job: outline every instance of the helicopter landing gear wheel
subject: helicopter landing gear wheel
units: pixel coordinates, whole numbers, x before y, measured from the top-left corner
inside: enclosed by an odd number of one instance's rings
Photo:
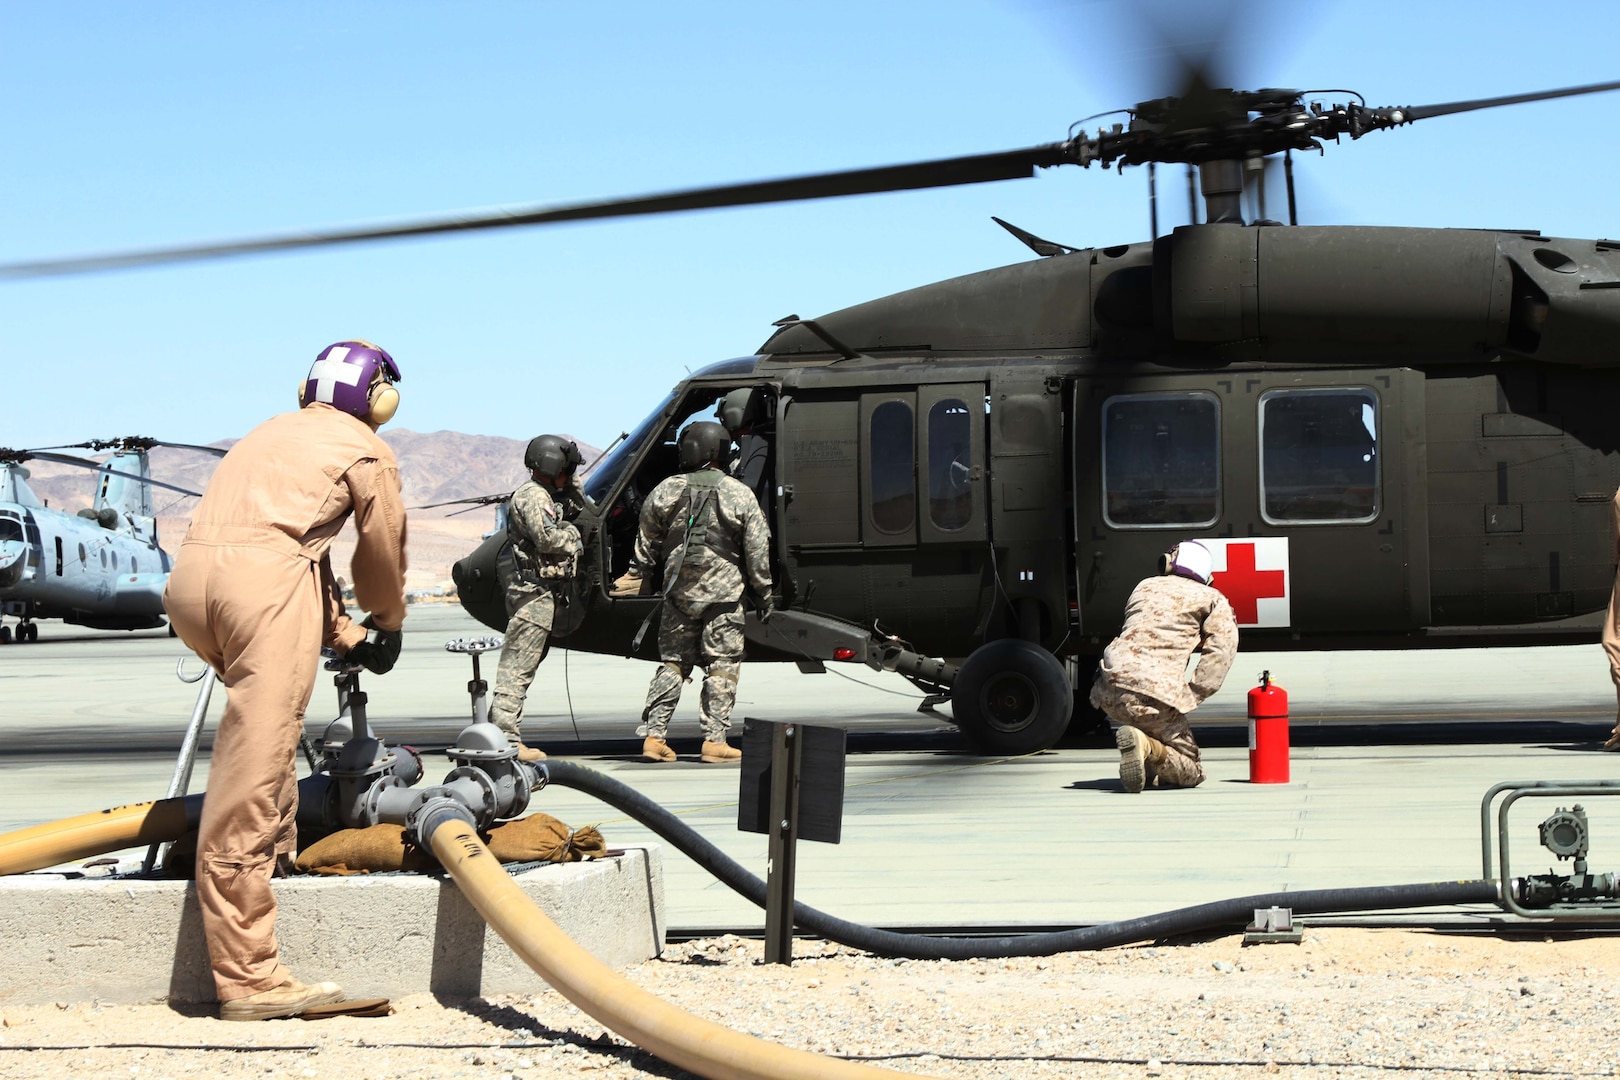
[[[989,642],[972,653],[959,669],[951,691],[952,711],[957,724],[973,743],[990,754],[1017,755],[1038,752],[1054,745],[1067,729],[1074,703],[1073,694],[1062,665],[1051,653],[1026,640],[1009,638]]]
[[[37,642],[39,635],[39,630],[37,624],[30,622],[19,626],[18,631],[18,641]]]
[[[12,632],[10,627],[0,626],[0,645],[10,644],[12,640]]]

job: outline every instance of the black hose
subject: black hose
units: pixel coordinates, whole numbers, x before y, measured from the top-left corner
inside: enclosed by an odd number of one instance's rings
[[[886,931],[841,919],[796,901],[793,924],[821,937],[880,956],[927,960],[1040,956],[1097,949],[1213,929],[1247,925],[1256,908],[1287,907],[1297,914],[1375,910],[1498,902],[1498,887],[1495,881],[1475,880],[1366,887],[1275,892],[1222,900],[1143,917],[1072,930],[986,938],[951,938]],[[552,784],[583,791],[636,819],[750,902],[765,907],[767,884],[738,864],[676,816],[633,789],[597,771],[570,762],[553,759],[539,764]]]

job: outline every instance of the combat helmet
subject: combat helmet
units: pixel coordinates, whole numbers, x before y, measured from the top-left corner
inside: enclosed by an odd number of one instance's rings
[[[698,421],[690,424],[681,432],[678,443],[679,469],[683,472],[695,471],[710,465],[723,463],[730,449],[731,440],[727,431],[721,424],[710,421]]]
[[[528,443],[524,457],[524,466],[533,472],[556,481],[571,474],[583,462],[583,458],[575,442],[554,435],[546,434],[534,438]]]

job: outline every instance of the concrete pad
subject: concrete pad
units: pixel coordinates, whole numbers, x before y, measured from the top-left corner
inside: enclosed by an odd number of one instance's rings
[[[210,1002],[215,998],[193,882],[38,873],[0,879],[0,1004],[15,1005],[94,1001],[111,1004]],[[303,980],[337,980],[350,997],[400,997],[425,991],[449,999],[535,991],[544,984],[483,921],[451,879],[399,874],[339,878],[299,877],[275,882],[282,961]],[[545,914],[601,961],[622,968],[661,954],[665,932],[661,851],[656,845],[623,848],[623,855],[589,862],[540,866],[521,873],[514,879]]]

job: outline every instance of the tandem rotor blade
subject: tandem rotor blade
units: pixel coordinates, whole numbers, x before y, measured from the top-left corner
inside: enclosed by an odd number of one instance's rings
[[[416,236],[807,200],[1028,178],[1037,169],[1071,161],[1063,142],[1010,151],[694,189],[631,198],[555,206],[474,211],[390,225],[312,231],[191,246],[171,247],[58,259],[0,264],[0,281],[119,269]]]
[[[52,449],[71,448],[80,448],[98,451],[113,449],[128,451],[145,451],[157,447],[163,447],[196,451],[222,457],[227,454],[228,450],[212,446],[175,442],[140,436],[130,436],[116,439],[106,440],[95,439],[75,444],[60,444]]]
[[[102,473],[119,475],[130,481],[142,483],[196,497],[202,493],[176,485],[146,477],[118,472],[112,469],[109,464],[69,455],[35,451],[23,451],[19,456],[74,466]]]

